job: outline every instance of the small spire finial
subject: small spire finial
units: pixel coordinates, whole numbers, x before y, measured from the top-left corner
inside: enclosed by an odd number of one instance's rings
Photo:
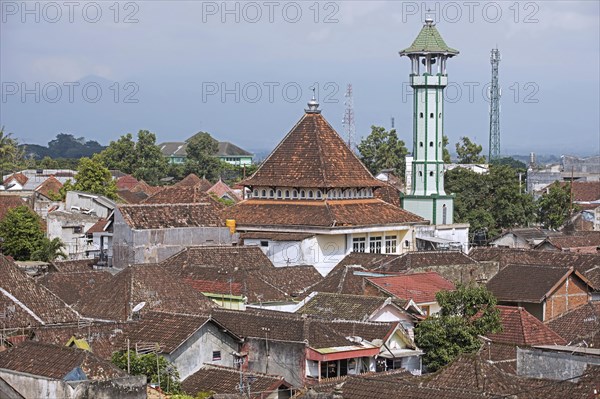
[[[432,26],[436,24],[434,24],[434,20],[431,16],[427,16],[425,19],[425,24],[428,26]]]
[[[312,98],[307,104],[309,109],[305,109],[306,114],[307,113],[320,113],[321,111],[322,110],[318,110],[319,104],[315,96],[315,87],[312,88],[313,94]]]

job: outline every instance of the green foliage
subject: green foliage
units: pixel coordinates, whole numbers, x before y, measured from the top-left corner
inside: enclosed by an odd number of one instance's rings
[[[462,137],[456,145],[456,149],[458,157],[458,163],[465,164],[477,164],[486,162],[485,156],[481,155],[482,146],[477,144],[473,142],[467,137]]]
[[[108,169],[116,169],[128,174],[131,174],[138,179],[143,180],[151,184],[157,184],[167,173],[169,165],[167,160],[163,155],[156,143],[156,136],[152,133],[146,130],[139,130],[137,138],[137,144],[133,139],[133,134],[127,134],[122,136],[116,141],[112,141],[106,149],[101,153],[99,158]]]
[[[12,256],[15,260],[30,260],[32,255],[42,247],[46,239],[43,231],[41,218],[27,206],[23,205],[9,210],[0,222],[0,235],[3,239],[2,246],[2,252],[6,255]]]
[[[130,357],[130,375],[145,375],[149,383],[157,384],[159,379],[159,371],[160,373],[160,386],[163,391],[171,393],[179,393],[180,389],[179,374],[175,366],[171,363],[163,356],[150,353],[137,355],[134,351],[129,351]],[[116,352],[112,354],[111,362],[121,369],[127,371],[127,351],[122,352]],[[158,358],[158,366],[157,363],[157,356]]]
[[[470,223],[470,230],[471,238],[477,231],[487,231],[488,238],[497,234],[503,229],[528,225],[535,220],[535,204],[532,197],[525,193],[521,193],[517,172],[509,166],[503,165],[491,165],[489,174],[479,174],[463,168],[456,168],[445,173],[445,187],[447,192],[455,193],[454,212],[454,220],[459,223]]]
[[[203,391],[199,392],[194,396],[189,395],[185,394],[177,394],[170,396],[170,399],[208,399],[212,397],[215,393],[214,391]]]
[[[116,185],[109,170],[100,162],[98,155],[96,155],[92,158],[81,158],[79,164],[75,178],[75,184],[69,180],[64,184],[60,191],[62,198],[66,197],[66,192],[73,190],[102,195],[112,199],[117,199],[117,190]]]
[[[552,229],[556,229],[562,226],[570,215],[571,200],[570,199],[570,184],[562,186],[559,182],[554,182],[549,188],[548,192],[540,197],[537,202],[538,208],[538,220],[545,228]]]
[[[511,157],[501,157],[503,158],[493,159],[490,163],[493,165],[505,165],[511,167],[511,168],[521,172],[524,173],[527,171],[527,165],[523,162]]]
[[[4,133],[4,126],[0,130],[0,176],[2,175],[1,171],[15,171],[22,168],[24,160],[24,152],[19,146],[16,140],[12,137],[12,133]]]
[[[477,336],[501,331],[500,314],[496,306],[496,299],[484,286],[468,285],[458,285],[456,291],[451,292],[445,291],[438,292],[436,299],[441,307],[440,313],[429,317],[419,323],[415,329],[415,341],[418,347],[424,350],[425,354],[423,360],[429,371],[434,371],[447,364],[462,353],[470,353],[478,350],[481,344]]]
[[[218,141],[213,138],[209,133],[203,132],[199,132],[187,140],[187,157],[184,169],[186,175],[192,173],[200,177],[204,177],[210,181],[214,181],[218,179],[223,171],[231,169],[233,167],[215,156],[218,150]]]
[[[451,156],[449,151],[447,147],[449,143],[449,138],[445,135],[443,135],[442,141],[443,161],[443,162],[447,164],[451,163]]]
[[[105,148],[97,142],[92,140],[88,141],[83,137],[76,138],[71,134],[59,133],[56,138],[48,143],[48,152],[42,156],[56,157],[73,158],[90,157],[100,152]]]
[[[36,250],[32,252],[31,256],[31,260],[47,262],[52,262],[58,258],[67,259],[67,256],[62,249],[65,247],[65,244],[57,237],[51,240],[45,237],[44,237],[39,246]]]
[[[395,174],[402,179],[404,178],[405,166],[405,157],[408,153],[405,143],[399,139],[395,129],[387,131],[383,127],[371,126],[371,133],[359,143],[357,147],[360,154],[360,159],[371,173],[375,174],[384,169],[393,169]]]

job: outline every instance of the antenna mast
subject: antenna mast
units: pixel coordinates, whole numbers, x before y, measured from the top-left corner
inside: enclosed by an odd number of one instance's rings
[[[501,59],[499,50],[497,48],[491,50],[491,55],[490,60],[492,67],[492,75],[490,91],[490,120],[489,143],[489,151],[488,162],[500,158],[500,97],[501,95],[499,85],[499,63]]]
[[[344,128],[347,138],[348,142],[348,146],[353,150],[355,145],[355,124],[353,102],[353,93],[352,84],[347,84],[347,90],[345,94],[345,110],[343,120],[343,124]]]

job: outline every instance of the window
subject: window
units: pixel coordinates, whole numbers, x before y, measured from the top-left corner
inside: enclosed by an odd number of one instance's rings
[[[285,192],[285,198],[288,199],[290,198],[290,192],[291,191],[287,190]]]
[[[297,190],[293,190],[292,194],[292,198],[295,199],[299,198],[298,197],[298,192]]]
[[[260,241],[260,246],[263,247],[268,247],[268,241]]]
[[[366,246],[366,238],[364,237],[355,237],[357,238],[353,238],[353,252],[358,252],[362,253],[365,252]]]
[[[317,189],[316,196],[318,199],[322,198],[322,193],[319,189],[318,191]]]
[[[274,196],[274,190],[271,189],[269,192],[269,198],[273,198]]]
[[[434,172],[432,171],[431,170],[429,174],[432,178],[434,176]]]
[[[419,142],[419,147],[423,148],[421,147],[423,147],[423,142]]]
[[[419,171],[418,174],[419,177],[422,177],[423,175],[422,171]]]
[[[385,236],[385,241],[386,253],[396,253],[397,251],[396,246],[397,248],[397,236]]]
[[[370,237],[369,246],[370,252],[373,253],[381,253],[382,251],[382,238],[383,237],[380,236],[376,237]]]
[[[432,141],[430,141],[429,146],[432,147],[434,146],[434,142]]]
[[[423,112],[420,112],[420,116],[419,114],[420,118],[421,118],[425,117],[424,116]]]
[[[420,306],[419,306],[422,311],[426,317],[430,315],[430,306],[428,305],[422,305]]]
[[[213,351],[212,354],[212,360],[215,361],[220,361],[221,359],[221,351]]]
[[[442,224],[447,224],[447,208],[446,204],[444,204],[442,210]]]
[[[261,193],[261,197],[265,198],[266,196],[266,190],[263,189]]]
[[[76,234],[80,234],[84,231],[83,230],[82,226],[77,226],[73,227],[73,233]]]
[[[254,189],[256,190],[253,190],[253,192],[252,196],[254,197],[258,197],[258,190]]]
[[[434,113],[430,113],[430,118],[434,118]]]
[[[277,190],[277,198],[280,198],[278,199],[282,198],[282,192],[281,190]]]
[[[442,117],[442,113],[439,113],[439,116],[437,117],[441,118]]]
[[[308,198],[313,198],[314,196],[314,192],[311,190],[309,190],[308,193]]]
[[[404,243],[405,248],[409,248],[410,246],[410,242],[409,240],[405,240]]]
[[[305,192],[306,191],[302,190],[300,192],[300,198],[305,198]]]

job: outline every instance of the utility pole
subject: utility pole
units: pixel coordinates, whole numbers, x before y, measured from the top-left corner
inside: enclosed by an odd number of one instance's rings
[[[491,50],[491,55],[490,60],[492,67],[492,74],[490,90],[490,117],[489,140],[489,151],[488,162],[500,158],[500,98],[501,94],[499,86],[499,63],[501,59],[500,51],[496,48]]]

